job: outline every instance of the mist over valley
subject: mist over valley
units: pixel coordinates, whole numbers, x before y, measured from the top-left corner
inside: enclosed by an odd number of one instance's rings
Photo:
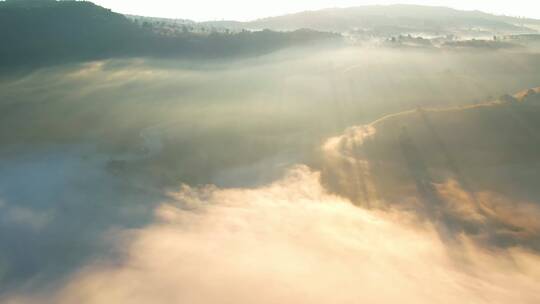
[[[123,15],[84,1],[10,1],[0,2],[0,76],[0,303],[354,303],[537,303],[540,299],[540,166],[540,62],[538,20],[435,7],[400,5],[329,9],[248,21],[196,21]]]

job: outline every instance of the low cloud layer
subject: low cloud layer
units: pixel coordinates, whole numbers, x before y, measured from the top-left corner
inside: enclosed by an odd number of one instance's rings
[[[515,131],[538,117],[530,108],[479,117],[483,125],[450,121],[450,133],[466,137],[478,129],[479,138],[491,140],[488,151],[501,153],[476,153],[478,163],[494,162],[496,166],[480,169],[468,178],[485,184],[467,188],[455,174],[422,179],[424,187],[440,204],[433,210],[423,201],[409,172],[400,145],[401,124],[356,127],[326,143],[320,163],[316,149],[323,140],[350,125],[363,124],[388,114],[426,105],[458,106],[539,83],[538,55],[479,53],[434,53],[356,48],[333,52],[280,54],[234,63],[211,63],[204,65],[168,61],[118,60],[44,69],[29,74],[4,76],[0,85],[0,157],[0,303],[236,303],[401,302],[422,303],[479,303],[538,302],[539,214],[536,201],[539,166],[535,149],[523,154],[538,132]],[[437,145],[427,140],[417,141],[427,164],[442,163]],[[164,193],[183,183],[194,185],[214,184],[220,187],[182,188],[166,202]],[[525,161],[512,163],[510,174],[499,174],[506,155],[518,155]],[[300,167],[281,180],[282,173],[295,163],[309,164],[311,169]],[[475,139],[453,145],[461,149],[479,142]],[[379,139],[380,147],[370,145],[372,137]],[[517,141],[501,142],[502,135]],[[408,127],[413,137],[419,128]]]
[[[520,247],[497,251],[482,249],[464,235],[459,236],[459,244],[447,244],[440,239],[432,224],[418,222],[413,214],[401,211],[370,211],[354,206],[348,201],[325,191],[320,182],[320,174],[305,167],[296,167],[280,180],[270,185],[255,189],[221,189],[214,187],[192,188],[185,186],[177,193],[171,194],[171,200],[156,209],[156,222],[144,229],[124,232],[117,243],[126,246],[122,262],[97,261],[88,265],[56,291],[30,295],[13,295],[5,304],[52,303],[338,303],[539,303],[540,257]]]

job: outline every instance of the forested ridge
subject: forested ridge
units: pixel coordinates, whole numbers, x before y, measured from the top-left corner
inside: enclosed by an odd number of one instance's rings
[[[179,32],[173,35],[165,35],[156,30],[152,24],[138,22],[87,1],[11,0],[0,3],[0,66],[15,66],[27,64],[41,64],[83,60],[91,60],[115,57],[140,56],[172,57],[179,56],[208,58],[213,57],[226,57],[267,53],[283,47],[305,44],[323,39],[338,38],[337,35],[308,30],[300,30],[292,32],[257,31],[221,32],[198,33],[187,31]]]

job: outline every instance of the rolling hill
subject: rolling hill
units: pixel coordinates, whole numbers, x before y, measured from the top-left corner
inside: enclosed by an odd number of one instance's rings
[[[209,25],[226,27],[259,29],[266,28],[276,30],[295,30],[301,28],[308,28],[317,30],[342,32],[356,30],[368,30],[391,34],[400,33],[429,33],[433,34],[454,33],[467,33],[471,34],[487,32],[504,33],[529,33],[537,32],[526,25],[539,25],[540,21],[531,19],[523,19],[504,16],[497,16],[477,11],[464,11],[441,7],[436,7],[412,5],[394,5],[380,6],[365,6],[346,8],[335,8],[303,12],[281,16],[265,18],[247,22],[222,21],[216,22],[208,22]]]
[[[304,45],[326,40],[339,38],[338,35],[307,30],[284,33],[271,31],[227,33],[210,32],[204,33],[181,31],[165,33],[156,29],[153,24],[145,22],[141,23],[87,1],[13,0],[0,3],[0,63],[0,67],[41,64],[51,64],[63,62],[93,60],[117,57],[139,57],[143,56],[162,57],[213,58],[244,56],[268,53],[281,48]]]
[[[523,91],[513,96],[506,95],[495,101],[461,107],[445,108],[417,109],[386,116],[368,125],[351,128],[343,135],[329,140],[325,145],[326,163],[323,178],[333,191],[347,196],[360,205],[373,208],[395,208],[415,211],[442,225],[441,234],[457,235],[464,233],[496,246],[511,246],[524,243],[536,250],[540,250],[540,223],[536,216],[540,214],[538,181],[540,174],[540,88]]]

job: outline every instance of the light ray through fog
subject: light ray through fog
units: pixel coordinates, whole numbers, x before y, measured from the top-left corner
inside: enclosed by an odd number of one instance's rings
[[[451,242],[441,241],[441,220],[435,221],[421,213],[422,204],[407,196],[413,190],[406,174],[373,191],[376,172],[401,172],[402,164],[369,163],[368,156],[382,157],[397,151],[395,131],[415,113],[414,106],[452,106],[450,130],[468,124],[449,134],[470,135],[491,138],[496,127],[495,143],[501,143],[501,132],[518,127],[504,110],[492,119],[460,119],[461,115],[491,110],[489,106],[465,106],[471,102],[540,83],[538,58],[527,53],[482,51],[474,52],[356,47],[336,49],[291,50],[251,59],[206,63],[148,59],[115,59],[85,64],[44,68],[20,77],[14,76],[0,84],[2,101],[0,179],[1,292],[15,303],[112,303],[131,297],[128,302],[216,302],[214,295],[240,302],[327,302],[396,301],[452,303],[452,299],[489,303],[519,300],[534,303],[538,301],[538,255],[534,248],[539,233],[538,210],[526,197],[521,200],[488,193],[482,194],[497,230],[486,234],[485,215],[478,215],[456,179],[443,180],[432,189],[445,197],[446,211],[469,227],[450,235]],[[537,167],[529,162],[523,171],[491,171],[476,180],[507,175],[517,180],[501,184],[505,187],[530,184],[526,190],[536,191]],[[338,145],[353,165],[334,166],[319,159],[320,146],[328,137],[337,136]],[[340,188],[324,186],[370,210],[354,207],[348,199],[329,194],[319,182],[317,169],[328,177],[334,168]],[[362,134],[381,136],[382,149],[360,154]],[[510,108],[536,128],[537,119],[530,119],[533,107]],[[356,127],[339,136],[345,128],[376,121],[382,132]],[[310,163],[311,169],[300,167],[282,179],[282,174],[291,164]],[[508,152],[515,148],[496,146],[489,155]],[[176,194],[170,200],[162,197],[173,188]],[[511,134],[512,140],[523,139],[519,130]],[[181,182],[194,186],[176,190]],[[432,294],[424,287],[433,283]],[[428,143],[421,145],[427,150],[434,148]]]

